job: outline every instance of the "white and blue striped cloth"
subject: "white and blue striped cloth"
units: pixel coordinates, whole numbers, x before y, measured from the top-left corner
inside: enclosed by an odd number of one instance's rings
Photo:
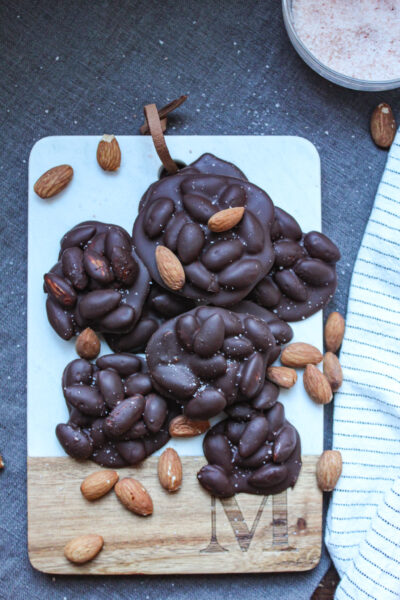
[[[400,599],[400,132],[398,132],[390,153],[355,265],[351,284],[346,323],[346,331],[340,355],[344,376],[343,386],[335,396],[333,448],[341,451],[343,461],[343,471],[332,497],[327,517],[326,544],[341,578],[335,598],[339,600],[391,600]]]

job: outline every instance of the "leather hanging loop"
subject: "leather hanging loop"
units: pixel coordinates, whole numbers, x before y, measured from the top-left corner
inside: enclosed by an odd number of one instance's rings
[[[155,104],[149,104],[144,107],[144,113],[149,131],[152,138],[157,153],[163,165],[168,172],[168,173],[173,174],[177,173],[178,169],[169,152],[163,133],[163,128],[159,113]]]
[[[188,95],[183,95],[178,98],[170,102],[157,111],[158,113],[162,124],[163,132],[165,132],[167,124],[167,118],[166,120],[167,115],[173,111],[186,101]],[[146,121],[140,128],[140,134],[144,135],[149,134],[149,127]]]

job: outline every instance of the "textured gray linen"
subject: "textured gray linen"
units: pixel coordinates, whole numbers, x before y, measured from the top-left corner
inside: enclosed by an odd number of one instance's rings
[[[0,477],[0,599],[146,599],[216,598],[233,599],[283,598],[300,600],[309,598],[330,563],[325,549],[319,566],[309,573],[278,575],[175,576],[167,577],[50,577],[31,568],[26,551],[26,305],[27,165],[32,145],[46,135],[103,134],[136,134],[143,120],[142,105],[154,101],[160,105],[184,92],[191,96],[172,119],[169,134],[229,134],[302,135],[314,143],[321,154],[322,172],[323,230],[339,244],[343,257],[339,265],[339,289],[328,310],[345,311],[352,268],[387,155],[371,142],[368,129],[370,111],[380,101],[387,100],[400,115],[400,100],[397,92],[367,94],[343,89],[325,81],[308,68],[295,53],[284,31],[279,0],[218,1],[130,2],[125,0],[77,1],[4,0],[0,5],[1,52],[0,103],[1,132],[0,163],[1,214],[0,277],[1,282],[0,447],[6,466]],[[332,423],[330,406],[326,407],[325,444],[330,447]]]

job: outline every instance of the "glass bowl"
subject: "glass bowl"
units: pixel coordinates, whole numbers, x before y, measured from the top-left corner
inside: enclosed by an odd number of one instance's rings
[[[300,56],[313,70],[326,79],[334,83],[350,89],[365,91],[380,91],[398,88],[400,87],[400,78],[396,79],[380,81],[358,79],[345,75],[330,68],[321,62],[315,57],[301,40],[296,31],[294,24],[292,6],[292,0],[282,0],[283,18],[288,35],[294,47]]]

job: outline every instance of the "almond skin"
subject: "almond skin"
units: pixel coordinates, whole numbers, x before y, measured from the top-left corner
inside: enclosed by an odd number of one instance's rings
[[[211,216],[208,222],[208,227],[211,231],[216,232],[221,232],[226,231],[232,228],[238,224],[242,218],[244,213],[244,207],[233,207],[218,212]]]
[[[118,481],[114,488],[116,495],[124,506],[130,511],[142,516],[147,516],[153,514],[153,503],[149,494],[140,482],[132,478],[125,478],[119,481]]]
[[[314,365],[307,365],[303,375],[303,383],[306,391],[312,400],[319,404],[326,404],[332,401],[333,395],[329,382],[325,375]]]
[[[169,427],[169,432],[172,437],[194,437],[202,434],[209,429],[210,425],[209,421],[193,421],[183,415],[179,415],[171,420]]]
[[[182,264],[174,253],[165,246],[160,245],[156,247],[155,255],[157,267],[160,275],[163,281],[167,286],[169,288],[175,291],[182,289],[185,283],[185,273]]]
[[[175,450],[171,448],[167,448],[162,454],[159,459],[158,466],[158,472],[159,480],[163,488],[170,492],[175,492],[180,488],[182,481],[182,464],[179,456]]]
[[[34,185],[34,190],[38,196],[44,199],[52,197],[62,191],[70,182],[73,176],[73,170],[71,166],[67,165],[59,165],[47,171],[38,179]]]
[[[396,122],[391,107],[385,103],[380,103],[375,109],[372,114],[370,124],[370,129],[372,138],[376,145],[385,149],[390,147],[395,136],[396,130]]]
[[[78,337],[76,341],[76,351],[78,355],[82,358],[89,360],[93,359],[97,357],[100,351],[100,341],[97,335],[92,329],[88,327],[81,332]]]
[[[121,153],[119,145],[117,140],[114,135],[104,134],[98,145],[97,152],[97,159],[98,163],[103,170],[108,171],[113,171],[117,170],[120,166],[121,160]]]
[[[64,549],[64,556],[71,562],[78,564],[83,564],[93,559],[102,549],[104,542],[102,535],[89,534],[76,537],[69,542],[68,542]]]
[[[342,343],[344,335],[345,329],[345,321],[342,315],[338,312],[332,312],[329,316],[326,322],[324,331],[325,345],[327,351],[335,353],[340,347]]]
[[[341,387],[343,380],[343,375],[341,366],[339,360],[337,356],[331,352],[327,352],[324,356],[323,361],[323,371],[330,384],[332,391],[335,392]]]
[[[302,368],[309,364],[313,364],[315,365],[321,362],[323,358],[322,353],[314,346],[306,343],[298,342],[296,343],[292,343],[285,347],[281,355],[281,360],[282,364],[288,367],[298,368]]]
[[[342,470],[342,457],[340,451],[328,450],[323,452],[318,461],[316,469],[318,486],[322,491],[329,492],[335,488],[336,484],[340,477]]]
[[[113,470],[102,470],[100,471],[96,471],[85,478],[80,487],[81,493],[87,500],[92,501],[99,499],[110,491],[114,486],[120,477],[117,472]]]
[[[268,379],[277,385],[284,388],[288,389],[292,387],[296,383],[297,379],[297,374],[295,370],[291,368],[285,367],[274,367],[268,367],[266,374]]]

